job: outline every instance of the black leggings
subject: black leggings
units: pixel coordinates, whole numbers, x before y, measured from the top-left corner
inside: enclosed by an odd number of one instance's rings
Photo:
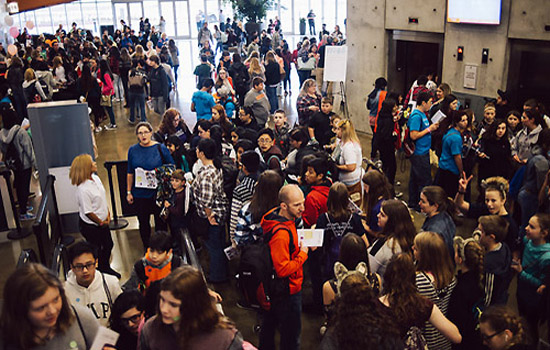
[[[114,245],[111,236],[110,230],[108,226],[98,226],[93,224],[89,224],[85,222],[80,218],[79,222],[80,226],[81,233],[88,242],[96,246],[98,250],[98,266],[99,270],[104,271],[108,271],[110,268],[110,263],[111,251]]]
[[[388,144],[378,148],[380,154],[380,158],[382,162],[382,169],[390,184],[394,185],[395,178],[397,165],[396,160],[395,149],[393,144]]]
[[[27,211],[28,198],[30,191],[30,183],[32,171],[32,166],[31,168],[22,170],[16,170],[14,173],[14,187],[16,191],[18,200],[20,214],[24,215]]]
[[[140,234],[145,251],[149,246],[149,241],[151,234],[150,215],[153,214],[155,221],[155,229],[156,231],[160,230],[167,231],[167,224],[161,219],[159,215],[161,210],[157,205],[154,197],[148,198],[138,198],[134,197],[134,205],[137,211],[137,215],[139,223],[139,228]]]

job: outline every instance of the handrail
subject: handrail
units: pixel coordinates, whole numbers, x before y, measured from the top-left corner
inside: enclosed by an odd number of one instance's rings
[[[184,254],[187,259],[187,262],[192,266],[198,269],[202,274],[203,272],[202,267],[195,249],[193,242],[187,229],[179,229],[181,244],[183,250],[182,254]]]
[[[53,255],[51,267],[51,270],[59,277],[60,268],[63,267],[63,271],[65,276],[68,270],[68,263],[66,255],[66,250],[64,245],[62,244],[57,244],[54,250]]]
[[[46,257],[51,255],[55,246],[63,235],[61,221],[58,209],[56,197],[54,188],[55,176],[49,174],[46,179],[46,183],[43,190],[41,202],[39,203],[35,221],[33,225],[33,231],[36,237],[39,250],[40,261],[46,266],[50,265]],[[48,209],[51,204],[53,207],[53,213]],[[48,225],[48,216],[50,221],[51,225]]]
[[[38,259],[33,249],[25,249],[20,253],[16,267],[17,268],[19,268],[31,262],[38,262]]]

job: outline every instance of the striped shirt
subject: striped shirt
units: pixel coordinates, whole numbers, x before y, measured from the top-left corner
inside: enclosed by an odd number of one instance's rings
[[[233,191],[233,196],[231,205],[230,218],[230,233],[231,241],[234,241],[235,231],[237,224],[239,212],[245,203],[252,198],[257,181],[257,179],[253,177],[249,176],[245,176],[239,185],[237,185]]]
[[[437,289],[426,274],[423,272],[416,273],[416,285],[419,293],[429,299],[438,306],[442,313],[447,316],[448,307],[451,295],[457,283],[455,277],[450,284],[441,289]],[[426,322],[422,332],[426,340],[429,350],[451,350],[451,344],[430,322]]]

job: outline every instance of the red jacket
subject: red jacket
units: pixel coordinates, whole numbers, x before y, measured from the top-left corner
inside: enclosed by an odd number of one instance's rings
[[[278,277],[282,278],[289,277],[289,286],[291,295],[295,294],[301,291],[303,279],[303,265],[307,258],[307,253],[300,250],[299,245],[295,222],[279,215],[280,208],[274,208],[264,215],[262,219],[261,224],[264,233],[274,230],[273,236],[269,243],[274,268]],[[292,235],[294,249],[291,255],[289,251],[290,239],[288,232],[289,230]]]
[[[320,185],[314,186],[311,187],[311,191],[308,194],[305,200],[305,209],[302,215],[305,227],[308,228],[315,224],[320,215],[327,212],[327,203],[328,195],[330,188],[331,183],[327,181],[327,182]]]

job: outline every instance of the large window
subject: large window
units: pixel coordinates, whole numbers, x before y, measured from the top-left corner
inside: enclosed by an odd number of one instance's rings
[[[80,2],[74,2],[66,4],[66,10],[68,20],[72,23],[71,24],[75,21],[78,27],[82,27],[83,20],[82,19],[82,12],[80,4]]]
[[[98,15],[99,25],[114,25],[113,11],[113,7],[111,2],[109,1],[98,1],[97,3]]]
[[[97,6],[95,1],[86,1],[82,0],[81,3],[82,12],[83,20],[83,27],[92,31],[92,33],[99,33],[99,23],[98,19]]]
[[[54,30],[58,30],[59,24],[63,25],[63,27],[67,33],[70,29],[70,23],[68,23],[66,14],[65,5],[66,4],[60,4],[62,5],[58,5],[50,7],[52,22]]]
[[[170,1],[164,1],[160,3],[161,7],[161,13],[164,18],[166,22],[166,32],[168,36],[176,36],[175,26],[174,7],[174,2]]]
[[[171,37],[196,37],[198,32],[197,22],[199,18],[209,22],[209,28],[213,31],[213,24],[219,25],[220,14],[218,10],[222,9],[224,18],[233,18],[233,11],[230,4],[222,0],[78,0],[72,2],[20,13],[13,15],[14,25],[21,29],[27,27],[27,21],[33,21],[34,29],[28,29],[29,34],[55,33],[60,23],[69,32],[72,23],[76,22],[78,27],[91,30],[94,35],[100,35],[100,25],[114,25],[115,29],[119,29],[121,19],[137,31],[140,17],[149,18],[151,25],[157,27],[162,14],[166,22],[166,33]],[[344,22],[347,15],[346,5],[348,0],[274,0],[273,6],[268,9],[265,22],[278,16],[281,22],[283,32],[299,34],[299,18],[307,18],[308,10],[313,9],[316,16],[316,30],[320,31],[322,23],[326,23],[328,31],[333,32],[335,25],[339,25],[341,30],[345,30]]]
[[[42,8],[40,9],[35,11],[35,16],[36,20],[35,25],[36,30],[40,33],[54,33],[52,26],[52,19],[50,13],[50,9],[48,8]]]
[[[147,1],[143,1],[143,3],[144,17],[149,19],[149,21],[153,27],[154,25],[157,30],[158,30],[158,26],[160,22],[159,5],[158,1],[156,0],[145,0]],[[134,27],[138,28],[138,26],[133,24]]]
[[[186,1],[176,1],[175,4],[175,9],[176,18],[189,18],[188,15],[188,2]],[[177,36],[189,36],[189,21],[179,20],[177,22]]]

